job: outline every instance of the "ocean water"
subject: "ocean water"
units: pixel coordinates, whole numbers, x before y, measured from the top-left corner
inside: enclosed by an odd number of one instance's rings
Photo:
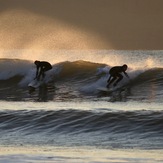
[[[77,51],[66,50],[58,51],[49,51],[11,50],[9,51],[0,51],[0,109],[0,162],[7,162],[11,163],[16,162],[76,162],[139,162],[163,162],[163,98],[163,51],[111,51],[107,50]],[[118,84],[121,88],[109,93],[99,91],[98,87],[105,87],[109,76],[108,72],[111,67],[124,64],[128,64],[128,68],[127,72],[130,77],[130,81],[126,77]],[[53,69],[46,73],[46,84],[30,93],[28,85],[35,76],[36,70],[33,63],[35,59],[48,61],[52,64]]]

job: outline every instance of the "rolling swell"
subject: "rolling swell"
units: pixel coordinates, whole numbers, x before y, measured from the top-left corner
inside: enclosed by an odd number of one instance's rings
[[[156,102],[162,102],[163,90],[163,69],[161,68],[155,68],[147,70],[146,71],[138,75],[132,82],[131,86],[133,94],[134,99],[135,97],[139,100],[147,100],[151,102],[155,101]]]
[[[41,133],[47,135],[51,135],[59,133],[64,133],[73,135],[74,134],[88,133],[92,133],[98,132],[103,135],[108,134],[112,135],[115,134],[127,133],[132,135],[133,134],[142,137],[148,136],[152,137],[163,136],[163,111],[136,111],[106,112],[98,112],[98,113],[90,111],[75,110],[70,110],[46,111],[35,111],[37,110],[29,111],[24,110],[18,111],[0,111],[0,129],[1,133],[6,132],[14,132],[18,130],[25,135],[28,134],[32,134]]]
[[[106,65],[98,63],[94,63],[80,60],[79,61],[71,62],[64,62],[59,64],[62,68],[61,73],[60,71],[59,77],[64,78],[73,78],[78,79],[90,77],[96,74],[98,68],[106,66]]]

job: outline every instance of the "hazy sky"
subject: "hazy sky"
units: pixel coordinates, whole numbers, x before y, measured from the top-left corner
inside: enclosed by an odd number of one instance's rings
[[[163,46],[163,0],[0,0],[0,49],[74,49],[114,49],[129,50],[127,49],[135,50],[140,49],[147,50],[161,50]]]

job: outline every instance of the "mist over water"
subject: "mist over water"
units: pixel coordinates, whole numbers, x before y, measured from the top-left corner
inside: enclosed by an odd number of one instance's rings
[[[163,51],[162,50],[152,51],[145,51],[137,50],[133,51],[107,50],[26,50],[21,50],[17,49],[19,50],[0,50],[0,58],[19,59],[23,59],[32,61],[37,60],[44,60],[48,61],[53,64],[66,61],[75,61],[80,60],[92,62],[97,63],[102,63],[110,65],[110,66],[121,65],[125,63],[131,68],[143,68],[162,67],[163,63],[163,60],[162,55]]]

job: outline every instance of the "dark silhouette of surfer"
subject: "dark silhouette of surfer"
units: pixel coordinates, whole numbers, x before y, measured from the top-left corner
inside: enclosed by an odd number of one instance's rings
[[[35,64],[37,68],[36,75],[35,79],[39,80],[40,78],[40,76],[42,76],[42,80],[45,76],[45,72],[51,69],[52,69],[52,65],[48,62],[44,61],[37,61],[37,60],[33,63]]]
[[[129,77],[127,73],[126,72],[126,71],[128,67],[125,63],[123,66],[116,66],[111,68],[109,72],[110,76],[107,82],[108,82],[107,87],[108,89],[110,85],[116,80],[116,82],[112,85],[115,86],[123,79],[123,75],[120,73],[124,73],[126,77],[130,78]]]

